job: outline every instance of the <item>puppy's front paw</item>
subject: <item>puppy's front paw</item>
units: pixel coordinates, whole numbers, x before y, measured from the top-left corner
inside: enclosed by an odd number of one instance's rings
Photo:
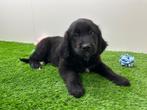
[[[120,86],[130,86],[131,85],[128,79],[124,78],[125,77],[121,77],[116,80],[112,82],[114,82],[114,83]]]
[[[80,85],[73,85],[75,86],[71,86],[69,89],[69,94],[73,95],[74,97],[79,98],[84,95],[84,90],[82,86]]]

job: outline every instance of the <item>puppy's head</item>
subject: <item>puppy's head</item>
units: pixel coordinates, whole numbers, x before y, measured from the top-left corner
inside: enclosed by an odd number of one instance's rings
[[[104,41],[102,37],[101,32],[97,25],[92,22],[91,20],[85,19],[79,19],[75,21],[70,25],[70,26],[66,33],[65,32],[65,36],[64,40],[66,40],[66,44],[68,44],[68,49],[70,46],[70,51],[74,52],[74,54],[75,54],[82,57],[86,59],[88,59],[92,56],[96,54],[100,55],[106,47],[107,45],[105,41]]]

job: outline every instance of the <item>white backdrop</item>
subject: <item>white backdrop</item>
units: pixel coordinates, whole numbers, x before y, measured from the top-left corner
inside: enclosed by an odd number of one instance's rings
[[[92,19],[95,23],[99,25],[102,31],[103,36],[106,41],[108,41],[109,46],[108,49],[111,50],[115,50],[134,51],[147,53],[147,0],[0,0],[0,40],[10,41],[27,42],[34,42],[37,38],[37,37],[41,36],[45,33],[51,36],[54,35],[59,35],[63,36],[64,33],[67,29],[71,22],[79,18],[87,18]]]

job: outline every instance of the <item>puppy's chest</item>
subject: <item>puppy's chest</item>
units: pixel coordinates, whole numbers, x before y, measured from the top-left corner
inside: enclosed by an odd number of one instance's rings
[[[89,68],[85,68],[85,72],[90,72],[90,69]]]
[[[96,66],[94,65],[87,65],[89,66],[85,65],[87,66],[83,65],[77,65],[76,69],[80,72],[89,72]]]
[[[70,63],[72,67],[75,67],[73,69],[78,71],[76,72],[90,72],[92,69],[93,68],[95,67],[95,62],[93,61],[86,62],[82,61],[78,61],[76,59],[74,63],[74,61],[71,63]]]

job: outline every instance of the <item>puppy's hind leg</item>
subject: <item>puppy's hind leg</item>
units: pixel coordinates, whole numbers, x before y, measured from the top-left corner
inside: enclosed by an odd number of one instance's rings
[[[41,61],[45,62],[47,58],[48,54],[48,49],[46,45],[42,43],[38,45],[33,53],[30,57],[29,59],[29,63],[32,68],[37,69],[41,67],[41,63],[39,62],[43,62]]]
[[[32,68],[36,69],[41,67],[41,65],[39,61],[31,59],[30,61],[30,58],[20,58],[20,62],[21,61],[25,63],[29,63]]]

